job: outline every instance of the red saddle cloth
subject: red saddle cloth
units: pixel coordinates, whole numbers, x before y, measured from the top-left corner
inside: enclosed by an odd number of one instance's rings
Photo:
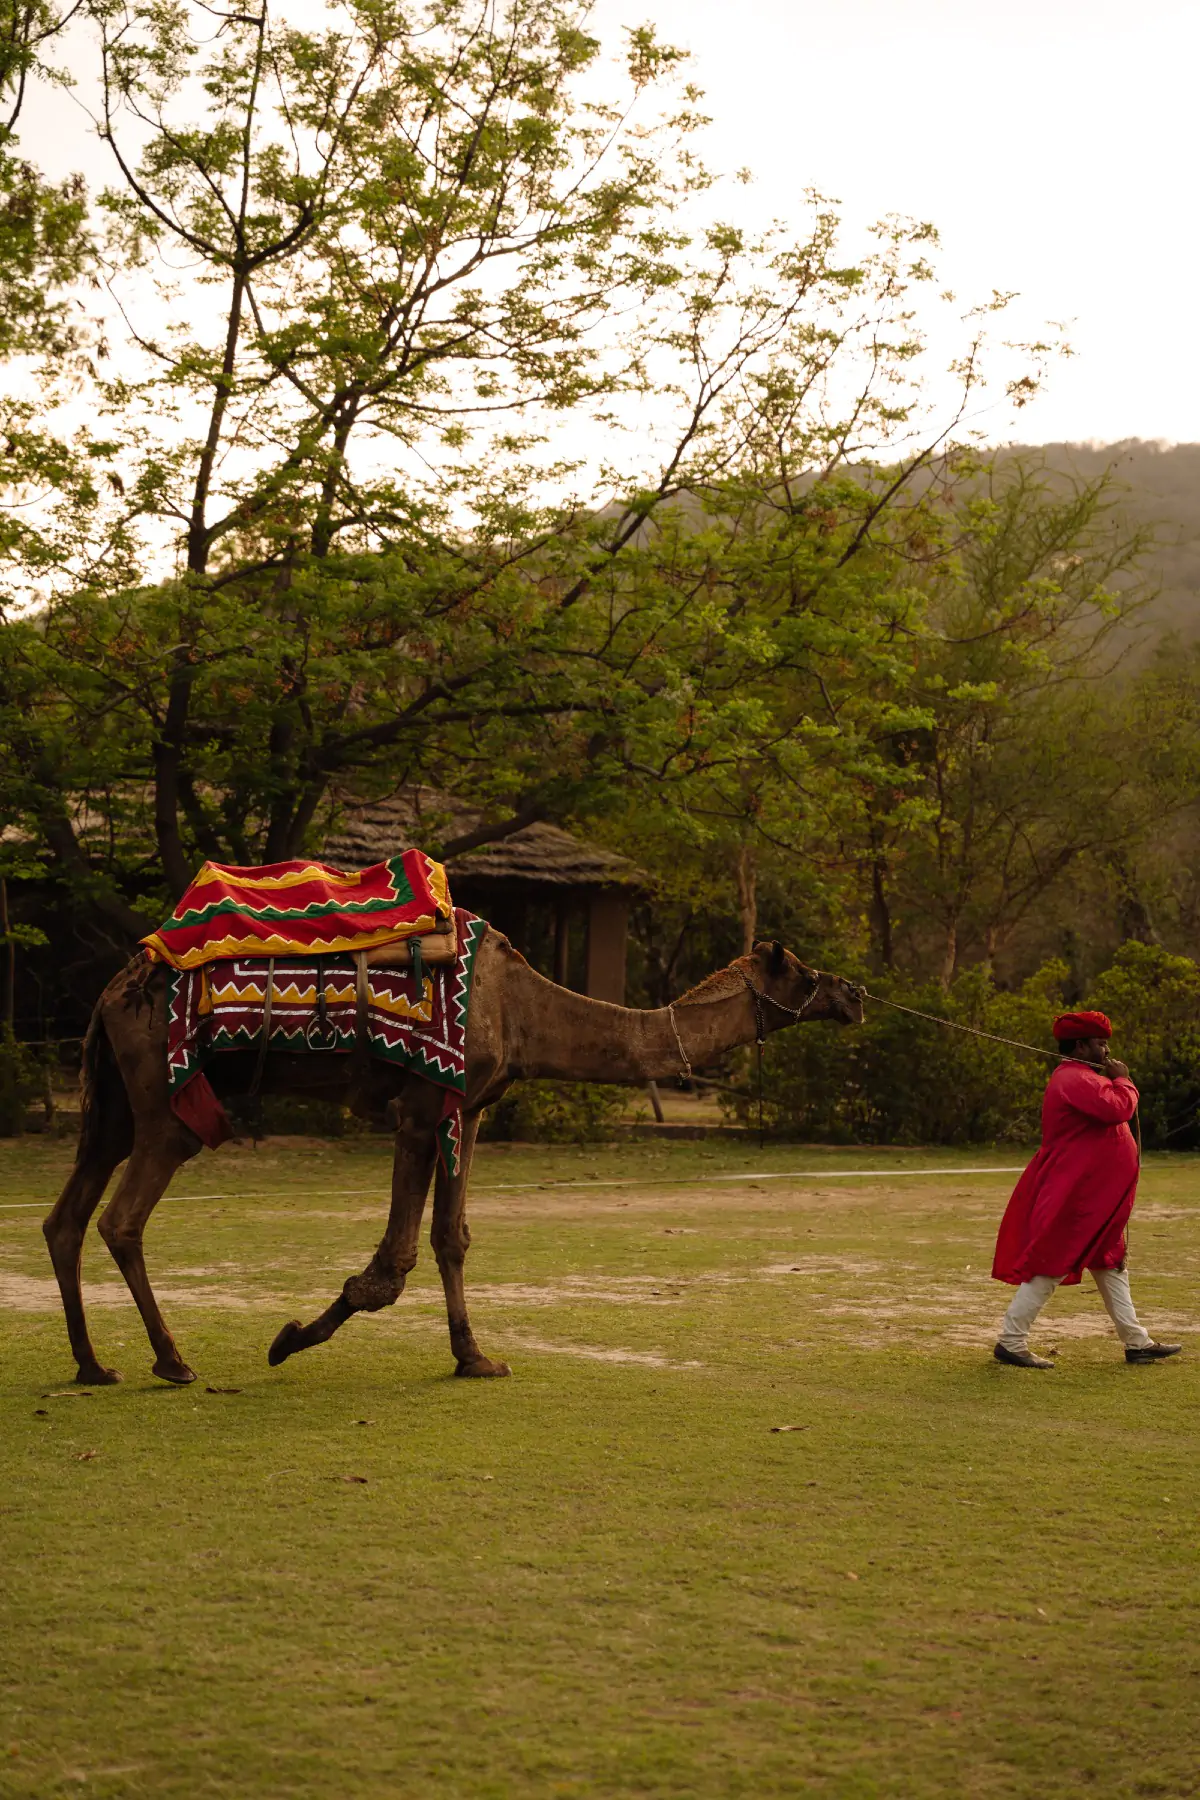
[[[439,929],[439,921],[449,920],[451,904],[445,869],[422,851],[410,849],[386,861],[358,871],[344,871],[313,861],[291,861],[252,868],[205,863],[168,920],[142,941],[151,957],[181,970],[238,957],[297,957],[355,952]]]
[[[350,955],[277,959],[272,971],[263,957],[220,959],[192,968],[170,970],[168,1024],[168,1078],[172,1110],[208,1146],[214,1148],[232,1134],[228,1118],[204,1071],[215,1055],[261,1046],[268,987],[271,982],[269,1049],[345,1056],[356,1048],[358,1019],[355,963]],[[367,1029],[370,1054],[398,1065],[446,1090],[438,1131],[439,1152],[449,1172],[458,1173],[462,1101],[466,1083],[465,1046],[474,959],[487,922],[462,909],[454,909],[458,953],[454,963],[424,968],[419,979],[413,967],[367,969]]]

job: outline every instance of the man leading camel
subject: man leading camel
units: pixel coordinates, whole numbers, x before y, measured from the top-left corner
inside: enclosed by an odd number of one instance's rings
[[[1102,1012],[1061,1014],[1052,1028],[1064,1058],[1051,1075],[1042,1105],[1042,1147],[1025,1171],[1010,1200],[999,1231],[992,1276],[1017,1287],[993,1354],[1002,1364],[1047,1370],[1054,1364],[1029,1352],[1028,1335],[1038,1314],[1058,1285],[1077,1285],[1086,1267],[1092,1274],[1124,1349],[1127,1363],[1145,1363],[1178,1354],[1182,1346],[1155,1343],[1137,1319],[1131,1296],[1126,1261],[1125,1229],[1136,1195],[1139,1162],[1137,1146],[1129,1127],[1139,1096],[1125,1064],[1110,1056],[1111,1024]]]

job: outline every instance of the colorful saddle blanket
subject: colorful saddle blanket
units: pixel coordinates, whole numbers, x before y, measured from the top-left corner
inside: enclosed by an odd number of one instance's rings
[[[290,861],[254,868],[205,863],[169,918],[159,929],[142,940],[150,956],[181,971],[240,957],[297,957],[351,953],[442,929],[452,913],[445,869],[422,851],[413,849],[363,870],[346,872],[313,861]]]
[[[464,909],[454,909],[458,953],[454,963],[418,971],[410,967],[367,969],[367,1029],[370,1054],[398,1065],[445,1089],[445,1102],[438,1128],[439,1153],[449,1173],[458,1174],[462,1108],[466,1071],[465,1047],[474,959],[487,922]],[[204,1072],[213,1057],[224,1052],[261,1047],[269,976],[269,961],[259,957],[223,959],[169,973],[168,1080],[173,1111],[211,1148],[232,1134],[228,1119]],[[269,1048],[278,1051],[320,1051],[346,1055],[356,1049],[358,1014],[355,962],[348,956],[277,960],[271,973]]]

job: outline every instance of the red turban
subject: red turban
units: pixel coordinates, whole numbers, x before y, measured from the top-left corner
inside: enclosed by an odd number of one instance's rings
[[[1112,1038],[1112,1026],[1107,1016],[1097,1011],[1068,1012],[1055,1019],[1052,1029],[1056,1041],[1073,1040],[1093,1037]]]

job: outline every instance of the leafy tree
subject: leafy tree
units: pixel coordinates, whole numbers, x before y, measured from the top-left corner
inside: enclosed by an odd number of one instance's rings
[[[0,0],[0,358],[26,353],[61,358],[79,349],[80,335],[66,291],[85,269],[90,245],[85,230],[86,201],[81,177],[58,183],[47,182],[19,152],[19,122],[33,83],[62,80],[47,58],[80,6],[58,9],[48,0]]]
[[[1146,538],[1123,523],[1108,479],[1057,488],[1035,464],[1010,461],[960,490],[954,501],[954,553],[927,565],[920,581],[926,592],[911,698],[925,713],[924,725],[886,734],[890,779],[866,797],[863,827],[876,961],[888,968],[898,959],[898,933],[909,956],[930,960],[943,985],[951,983],[965,951],[990,966],[1029,913],[1079,860],[1138,840],[1154,810],[1122,741],[1110,678],[1131,643],[1127,628],[1148,591],[1138,574]]]
[[[939,439],[895,468],[893,442],[919,425],[914,294],[931,279],[929,228],[886,222],[869,257],[845,266],[831,209],[818,203],[803,242],[715,225],[689,242],[679,212],[709,180],[690,147],[698,96],[678,82],[679,55],[642,30],[629,34],[621,100],[600,95],[598,47],[560,0],[407,9],[350,0],[322,33],[235,13],[201,41],[186,8],[97,4],[104,77],[104,126],[121,183],[104,196],[112,260],[136,272],[144,304],[116,373],[97,384],[103,423],[61,477],[54,552],[70,579],[44,580],[40,610],[12,620],[0,648],[0,726],[7,797],[55,862],[126,933],[138,925],[138,896],[182,892],[199,855],[246,862],[294,855],[317,835],[346,786],[383,788],[424,772],[469,785],[494,807],[493,834],[542,814],[610,810],[631,783],[655,805],[688,791],[692,820],[758,817],[769,773],[821,786],[905,712],[906,661],[895,652],[907,599],[885,591],[926,498],[905,499]],[[607,467],[608,504],[571,500],[572,471],[548,442],[565,414],[633,443],[633,468]],[[871,720],[854,734],[814,715],[812,696],[849,685]],[[979,381],[976,344],[960,368],[964,395]],[[659,443],[629,428],[652,407]]]

